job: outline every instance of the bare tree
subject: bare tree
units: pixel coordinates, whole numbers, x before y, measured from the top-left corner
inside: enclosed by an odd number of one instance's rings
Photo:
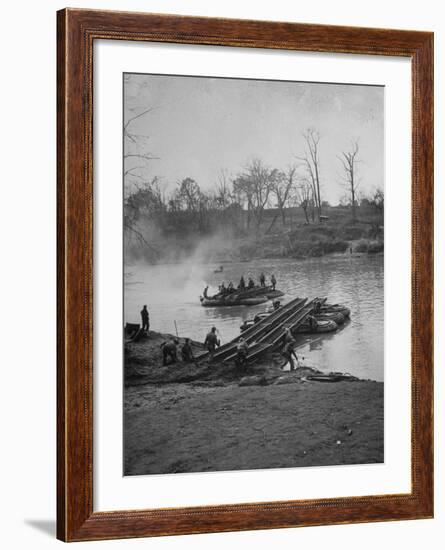
[[[197,182],[191,178],[186,178],[179,183],[174,195],[174,204],[186,213],[186,219],[190,222],[190,226],[195,227],[199,232],[204,232],[208,229],[209,221],[209,214],[212,208],[212,196],[203,192]]]
[[[243,193],[236,186],[227,169],[221,169],[218,174],[213,193],[211,195],[213,207],[216,211],[214,221],[219,223],[225,232],[230,233],[238,229],[242,226],[244,220],[243,209],[241,205],[244,199],[242,197]]]
[[[247,230],[249,230],[251,221],[253,206],[253,186],[250,179],[244,174],[240,174],[233,180],[233,191],[242,209],[247,208],[247,218],[246,222]]]
[[[190,212],[197,212],[199,208],[199,204],[200,200],[201,192],[200,188],[196,181],[191,178],[186,178],[178,183],[178,187],[176,192],[176,196],[182,208]]]
[[[314,191],[311,182],[306,178],[302,178],[299,183],[299,184],[295,186],[295,190],[293,194],[293,201],[295,205],[302,208],[305,216],[306,223],[310,224],[309,212],[311,213],[312,221],[314,221],[315,214]]]
[[[304,156],[297,158],[302,162],[312,187],[318,221],[321,222],[322,210],[322,206],[320,178],[319,144],[321,137],[318,131],[313,128],[309,128],[303,133],[303,137],[306,143],[306,150]]]
[[[272,195],[276,198],[278,210],[266,232],[270,232],[276,221],[279,213],[281,216],[283,228],[286,226],[286,207],[291,197],[295,182],[296,167],[292,165],[285,172],[281,171],[277,171],[274,178],[271,182],[271,189]]]
[[[231,206],[234,197],[231,188],[231,184],[229,176],[225,169],[221,169],[218,175],[218,179],[215,186],[215,191],[214,198],[216,206],[218,209],[222,210],[223,214],[223,218],[225,218],[225,214],[227,209]]]
[[[124,200],[123,217],[123,224],[127,242],[130,243],[134,240],[142,246],[150,251],[151,255],[157,257],[159,252],[155,244],[147,239],[142,228],[147,228],[148,221],[161,227],[166,207],[157,178],[153,178],[152,181],[140,184],[132,190]]]
[[[247,203],[248,215],[248,229],[250,224],[250,215],[252,214],[256,224],[256,229],[260,228],[263,219],[264,211],[269,201],[272,190],[273,184],[277,176],[278,170],[269,168],[262,163],[260,159],[253,159],[247,166],[244,172],[237,177],[234,181],[234,192],[243,195]]]
[[[131,188],[136,181],[147,181],[146,175],[150,162],[158,158],[149,151],[148,141],[149,137],[145,135],[135,133],[132,129],[132,123],[151,112],[155,109],[151,108],[149,109],[144,109],[139,113],[128,118],[124,123],[123,131],[124,139],[124,152],[123,156],[124,162],[124,182],[127,192],[131,192]]]
[[[148,176],[148,171],[151,160],[158,158],[149,151],[149,137],[137,131],[136,122],[156,109],[156,107],[143,107],[137,106],[129,107],[127,103],[124,113],[123,134],[124,141],[123,148],[124,210],[124,228],[126,237],[130,242],[134,237],[143,246],[154,250],[154,246],[144,233],[143,226],[145,226],[144,220],[148,215],[153,216],[156,210],[156,216],[160,216],[161,205],[163,201],[156,176]],[[131,81],[131,75],[125,75],[125,86],[130,85]]]
[[[341,152],[343,153],[338,158],[341,163],[344,172],[343,177],[344,183],[348,191],[350,198],[352,220],[354,223],[357,219],[356,207],[357,201],[357,191],[359,183],[357,176],[357,168],[359,148],[358,141],[354,141],[351,145],[350,150]]]
[[[382,189],[381,188],[377,188],[374,192],[372,196],[370,201],[373,207],[381,213],[383,213],[384,209],[384,193]]]
[[[154,178],[149,173],[152,161],[158,158],[150,151],[150,137],[143,131],[141,123],[145,122],[145,118],[160,107],[143,105],[135,101],[130,102],[126,99],[124,112],[123,131],[123,166],[124,188],[126,196],[137,191],[140,184],[148,185]],[[136,84],[131,75],[125,75],[125,89]]]

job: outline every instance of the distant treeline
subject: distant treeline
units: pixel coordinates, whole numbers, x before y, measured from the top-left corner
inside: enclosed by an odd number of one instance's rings
[[[216,235],[232,239],[242,238],[255,239],[279,232],[292,230],[297,224],[314,225],[326,224],[329,217],[335,218],[337,223],[354,225],[365,221],[378,227],[383,225],[384,196],[383,190],[377,187],[368,196],[360,195],[357,165],[359,161],[359,142],[352,142],[350,149],[339,153],[338,164],[345,193],[339,206],[333,207],[324,200],[320,169],[319,134],[313,127],[303,133],[305,148],[301,157],[295,156],[295,162],[285,168],[269,167],[261,159],[253,159],[234,176],[221,169],[215,184],[209,186],[206,181],[205,189],[191,177],[186,177],[178,182],[175,189],[167,193],[157,177],[147,180],[146,173],[154,158],[148,151],[147,136],[141,136],[131,131],[132,123],[137,119],[150,113],[151,109],[146,109],[128,119],[124,125],[125,150],[124,155],[124,227],[127,249],[135,250],[142,246],[145,256],[165,256],[165,251],[160,249],[169,247],[177,249],[184,243],[193,243]]]
[[[345,198],[340,205],[333,207],[325,201],[316,199],[314,189],[308,181],[298,176],[296,168],[292,167],[284,171],[266,167],[260,160],[253,160],[243,172],[231,179],[223,172],[213,188],[204,190],[191,178],[184,178],[170,195],[166,194],[157,180],[135,186],[125,199],[124,208],[124,225],[128,239],[137,239],[149,246],[151,240],[175,236],[179,239],[192,235],[206,237],[216,233],[227,233],[235,237],[268,234],[300,224],[315,224],[326,223],[330,218],[342,223],[355,224],[365,220],[383,226],[384,195],[382,189],[377,189],[368,196],[363,196],[353,204]]]

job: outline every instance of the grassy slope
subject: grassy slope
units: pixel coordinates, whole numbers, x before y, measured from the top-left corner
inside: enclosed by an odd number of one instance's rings
[[[179,236],[175,233],[154,244],[160,255],[157,260],[162,261],[167,255],[169,259],[192,255],[199,247],[199,254],[203,261],[209,262],[247,260],[255,258],[300,257],[320,256],[330,253],[345,253],[351,245],[355,252],[381,252],[383,248],[383,217],[371,208],[358,210],[358,220],[354,225],[351,221],[350,209],[340,207],[326,207],[322,213],[330,218],[321,224],[315,223],[306,224],[302,208],[293,208],[286,211],[285,225],[275,209],[266,210],[261,224],[258,229],[252,221],[250,228],[246,228],[246,218],[243,222],[244,228],[235,229],[232,225],[218,232],[207,235],[183,232]],[[126,249],[129,258],[138,258],[145,257],[149,261],[155,260],[150,250],[135,242]]]

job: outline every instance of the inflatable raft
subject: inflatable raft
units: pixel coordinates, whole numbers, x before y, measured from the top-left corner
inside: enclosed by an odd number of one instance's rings
[[[322,382],[329,382],[350,381],[357,380],[357,378],[353,376],[348,373],[341,373],[333,372],[328,374],[319,374],[309,375],[305,378],[308,380]]]
[[[321,307],[319,314],[334,313],[338,313],[342,314],[344,318],[349,318],[350,316],[350,309],[345,306],[341,304],[326,304]]]
[[[219,293],[213,296],[200,296],[201,305],[205,307],[213,307],[232,306],[245,305],[249,306],[262,304],[270,300],[275,299],[284,295],[283,291],[275,290],[270,286],[268,287],[256,287],[248,289],[242,291],[237,289],[230,292]]]
[[[218,298],[201,298],[201,305],[204,307],[213,307],[234,306],[238,306],[242,305],[246,306],[259,305],[267,302],[268,300],[267,296],[263,295],[254,297],[238,297],[235,295],[229,295],[224,297]]]
[[[308,320],[298,327],[296,331],[298,333],[309,333],[311,334],[333,332],[339,327],[336,322],[331,320],[316,320],[316,325],[312,327]]]
[[[337,325],[344,324],[345,320],[345,316],[342,313],[333,311],[335,312],[326,312],[318,314],[314,314],[317,321],[322,321],[329,320],[334,321]]]

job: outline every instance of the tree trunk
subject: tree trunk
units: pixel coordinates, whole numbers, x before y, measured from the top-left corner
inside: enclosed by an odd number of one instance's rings
[[[351,202],[352,212],[352,222],[355,223],[356,221],[356,210],[355,197],[354,178],[353,170],[351,169],[351,196],[352,204]]]
[[[321,199],[320,189],[319,176],[318,169],[318,165],[316,162],[315,166],[316,184],[316,198],[318,215],[318,219],[319,223],[321,221],[320,219],[322,214]]]
[[[268,234],[272,229],[275,224],[276,221],[278,217],[278,212],[277,212],[274,217],[271,223],[266,231],[266,234]]]

